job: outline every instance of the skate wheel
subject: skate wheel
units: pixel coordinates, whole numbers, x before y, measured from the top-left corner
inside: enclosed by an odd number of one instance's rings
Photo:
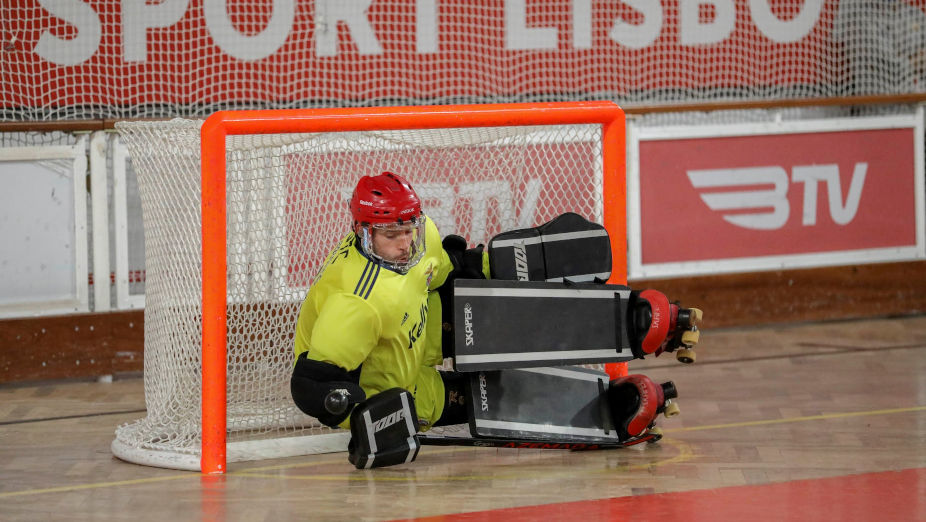
[[[677,403],[673,402],[668,402],[665,406],[664,412],[663,413],[666,418],[670,418],[680,414],[680,409]]]
[[[682,333],[681,344],[688,346],[693,346],[699,342],[700,334],[700,330],[689,330]]]
[[[676,351],[676,357],[678,361],[686,364],[690,364],[696,361],[696,356],[694,350],[687,348],[681,348]]]
[[[700,324],[703,316],[702,310],[695,308],[691,308],[690,310],[692,321],[692,326],[696,326]]]
[[[654,426],[647,431],[647,433],[656,436],[657,438],[661,438],[663,434],[663,432],[661,428]]]

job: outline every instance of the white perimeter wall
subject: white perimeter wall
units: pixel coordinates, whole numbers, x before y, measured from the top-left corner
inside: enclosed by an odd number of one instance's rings
[[[102,131],[71,135],[65,140],[40,133],[21,133],[14,137],[0,135],[0,236],[0,318],[24,317],[131,309],[144,307],[144,239],[140,198],[130,160],[116,133]],[[769,121],[717,123],[705,127],[704,122],[692,123],[687,130],[676,122],[634,128],[634,119],[630,118],[627,171],[631,279],[687,276],[724,272],[743,272],[818,266],[844,265],[923,258],[923,110],[914,108],[905,117],[918,135],[914,149],[916,200],[916,238],[912,247],[890,249],[885,256],[872,256],[870,250],[765,258],[758,256],[730,260],[712,259],[708,262],[680,262],[647,264],[640,256],[643,225],[640,221],[640,165],[637,147],[641,141],[667,136],[708,138],[750,133],[750,124],[759,135],[769,128]],[[803,121],[800,129],[829,129],[833,126],[812,109],[790,109],[790,114]],[[686,208],[668,210],[666,218],[684,224]],[[845,184],[842,198],[848,198],[849,185]],[[684,186],[678,189],[691,191],[696,187]],[[863,201],[869,188],[861,188]],[[768,213],[768,209],[756,209],[752,212]],[[693,198],[700,205],[703,199]]]

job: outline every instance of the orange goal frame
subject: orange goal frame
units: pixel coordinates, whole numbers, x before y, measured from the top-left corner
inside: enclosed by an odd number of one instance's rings
[[[226,137],[230,135],[328,132],[540,125],[602,124],[603,158],[603,224],[611,236],[612,264],[610,283],[627,284],[626,248],[625,119],[623,110],[611,101],[596,102],[526,103],[504,104],[316,109],[237,111],[220,111],[207,118],[201,128],[202,292],[202,424],[201,471],[208,474],[226,472],[227,269],[226,218]]]

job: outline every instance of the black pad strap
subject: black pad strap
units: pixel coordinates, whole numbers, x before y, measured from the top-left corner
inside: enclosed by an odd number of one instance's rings
[[[416,434],[418,430],[418,422],[413,397],[408,391],[401,388],[392,388],[374,396],[357,406],[351,414],[351,439],[348,446],[349,460],[358,470],[407,463],[415,459],[420,448]]]
[[[470,374],[463,372],[459,372],[439,371],[445,389],[444,400],[444,407],[441,416],[434,424],[434,426],[442,426],[468,423],[470,416],[469,411],[469,407],[467,398],[470,394],[469,386]]]

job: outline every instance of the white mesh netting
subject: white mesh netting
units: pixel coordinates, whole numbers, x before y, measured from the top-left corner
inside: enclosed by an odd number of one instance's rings
[[[240,0],[229,2],[121,2],[92,0],[71,3],[7,2],[0,6],[0,109],[0,121],[205,116],[218,109],[431,104],[514,101],[613,100],[625,106],[926,92],[926,7],[921,0],[743,0],[628,2],[537,0],[474,3],[468,0],[316,0],[312,2]]]
[[[542,223],[565,211],[574,211],[600,223],[603,217],[601,125],[572,126],[512,127],[229,137],[227,141],[228,318],[227,369],[229,461],[257,458],[236,452],[236,442],[262,453],[268,447],[282,447],[287,439],[299,440],[295,447],[273,455],[312,453],[324,434],[333,433],[294,408],[289,391],[294,329],[299,307],[314,274],[330,250],[349,229],[350,218],[347,201],[359,176],[389,170],[406,175],[422,198],[425,210],[444,234],[456,233],[482,244],[500,231]],[[118,456],[143,463],[197,469],[201,432],[201,238],[199,121],[121,123],[118,128],[131,153],[138,176],[144,216],[147,272],[144,363],[147,417],[117,429],[113,450]]]

